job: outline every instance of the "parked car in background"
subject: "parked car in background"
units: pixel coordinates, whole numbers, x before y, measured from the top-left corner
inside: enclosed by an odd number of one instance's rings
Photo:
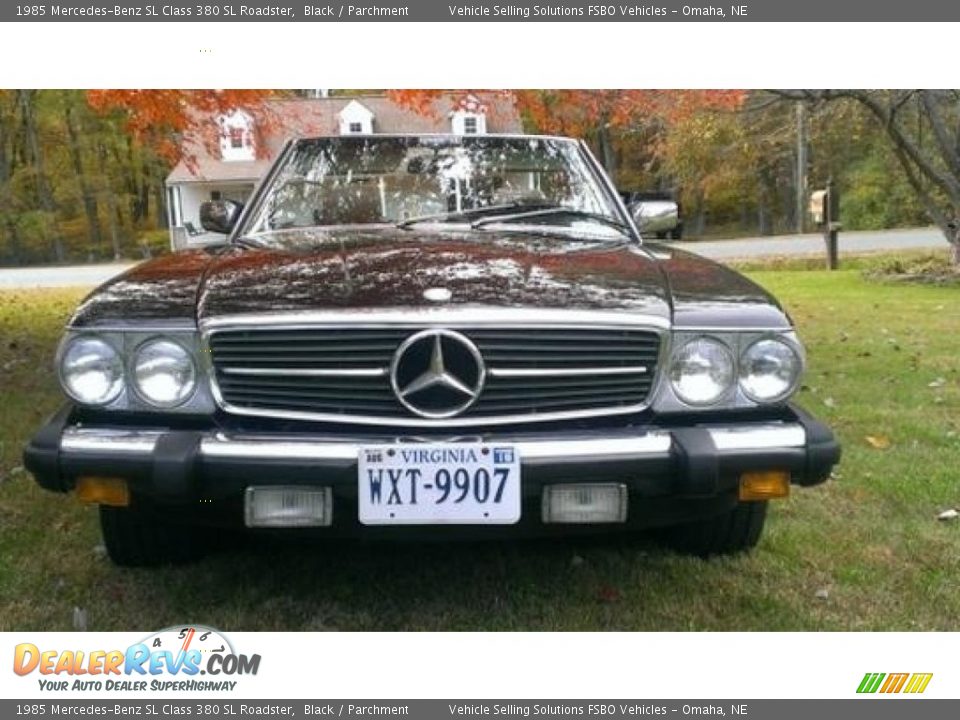
[[[702,555],[747,551],[760,539],[769,500],[786,497],[791,486],[825,482],[841,451],[830,429],[792,402],[804,367],[804,349],[787,314],[766,290],[722,265],[642,239],[636,221],[585,144],[572,139],[534,136],[369,136],[308,137],[288,143],[246,208],[226,200],[206,203],[200,212],[205,231],[225,234],[223,245],[149,260],[96,290],[80,305],[68,325],[55,362],[67,402],[27,445],[24,463],[43,487],[98,504],[105,545],[114,563],[144,565],[197,558],[209,543],[203,527],[358,537],[500,538],[508,536],[660,528],[677,548]]]

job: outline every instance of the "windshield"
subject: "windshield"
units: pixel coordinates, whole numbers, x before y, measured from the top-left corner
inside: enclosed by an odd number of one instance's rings
[[[251,216],[243,235],[258,235],[287,229],[344,225],[391,224],[408,227],[418,223],[471,224],[476,228],[491,226],[503,215],[503,223],[547,227],[554,231],[583,231],[603,235],[623,235],[622,218],[574,141],[547,138],[480,136],[381,137],[366,136],[301,140],[293,146]]]

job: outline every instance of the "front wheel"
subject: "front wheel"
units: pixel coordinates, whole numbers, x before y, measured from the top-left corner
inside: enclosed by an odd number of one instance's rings
[[[185,563],[198,559],[202,554],[199,542],[199,535],[195,528],[166,521],[149,506],[117,507],[101,505],[99,509],[102,533],[108,556],[116,565],[128,567],[142,567]]]
[[[669,528],[665,533],[668,544],[679,551],[702,557],[737,554],[751,550],[758,543],[764,527],[767,509],[767,501],[738,502],[734,508],[718,516]]]

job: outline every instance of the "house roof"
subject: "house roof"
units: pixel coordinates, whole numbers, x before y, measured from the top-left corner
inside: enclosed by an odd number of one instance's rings
[[[339,117],[342,110],[352,103],[359,103],[373,114],[373,133],[446,133],[450,131],[450,113],[455,109],[452,96],[437,97],[427,112],[418,112],[396,103],[383,95],[367,95],[307,99],[297,98],[269,100],[253,112],[263,159],[252,161],[223,161],[220,157],[215,117],[210,120],[211,138],[188,138],[185,142],[185,160],[181,160],[167,178],[166,183],[255,181],[265,172],[288,137],[334,135],[339,133]],[[522,132],[521,119],[511,100],[507,96],[483,93],[477,97],[485,109],[487,132],[493,134]]]

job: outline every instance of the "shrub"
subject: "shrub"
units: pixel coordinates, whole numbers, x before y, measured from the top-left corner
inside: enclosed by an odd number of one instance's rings
[[[144,231],[140,233],[137,239],[137,246],[143,254],[144,257],[153,257],[166,254],[171,251],[170,244],[170,235],[168,229],[159,229],[157,230]]]

